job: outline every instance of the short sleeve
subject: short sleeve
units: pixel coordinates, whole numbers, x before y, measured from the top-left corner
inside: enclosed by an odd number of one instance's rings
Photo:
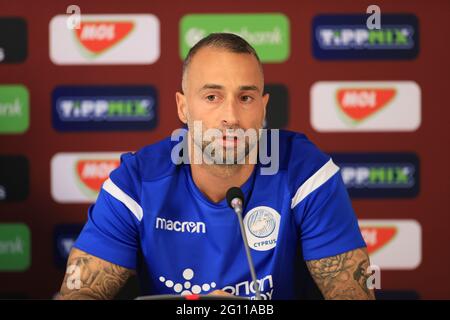
[[[95,204],[91,205],[88,211],[88,220],[73,247],[75,247],[92,255],[115,264],[131,269],[136,269],[139,244],[139,224],[142,217],[142,210],[137,199],[138,191],[132,187],[137,185],[133,170],[130,170],[130,163],[122,156],[120,166],[110,174],[110,176],[104,183]]]
[[[315,260],[340,254],[352,250],[366,246],[360,231],[357,218],[353,209],[345,186],[340,173],[336,167],[330,177],[326,177],[326,173],[318,177],[322,179],[321,183],[314,182],[317,187],[304,197],[300,202],[295,205],[293,209],[295,217],[300,229],[300,238],[303,250],[304,260]]]

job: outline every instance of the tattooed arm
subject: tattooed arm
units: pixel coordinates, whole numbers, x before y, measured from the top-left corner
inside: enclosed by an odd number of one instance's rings
[[[367,269],[370,264],[366,248],[359,248],[342,254],[317,260],[306,261],[306,263],[312,276],[322,293],[325,299],[354,300],[358,300],[375,299],[373,289],[368,289],[366,281],[370,274]]]
[[[130,270],[98,258],[80,250],[73,248],[68,259],[67,270],[57,299],[65,300],[104,299],[112,299],[118,292],[128,279],[135,272]]]

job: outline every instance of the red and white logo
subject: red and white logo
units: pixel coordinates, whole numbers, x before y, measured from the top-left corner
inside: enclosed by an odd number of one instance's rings
[[[86,64],[153,64],[160,56],[160,38],[159,21],[156,16],[149,14],[126,14],[120,15],[114,14],[96,15],[82,14],[79,29],[71,29],[67,27],[67,15],[57,15],[50,21],[50,57],[53,63],[73,65]]]
[[[315,130],[323,132],[332,131],[414,131],[421,125],[421,98],[420,89],[417,83],[409,81],[392,81],[378,82],[374,81],[344,82],[316,82],[311,89],[311,124]]]
[[[52,158],[51,165],[51,192],[54,200],[61,203],[91,203],[95,201],[104,181],[108,178],[110,173],[120,165],[120,155],[123,153],[58,153]]]
[[[353,88],[337,89],[337,96],[338,106],[344,114],[354,121],[360,121],[364,120],[387,106],[394,96],[396,92],[395,88],[382,88],[378,89],[374,88]]]
[[[98,193],[104,181],[108,178],[111,171],[118,167],[120,163],[119,159],[91,159],[85,160],[81,159],[76,162],[77,176],[82,184],[87,188],[93,192]]]
[[[399,232],[395,226],[374,226],[372,227],[368,226],[365,227],[361,227],[361,232],[366,243],[369,255],[372,254],[384,247],[393,240],[394,236]]]
[[[420,265],[422,254],[422,234],[420,224],[415,220],[359,220],[360,229],[367,246],[368,251],[370,256],[371,264],[377,265],[382,269],[415,269]]]
[[[92,21],[94,22],[84,22],[80,23],[80,28],[74,30],[77,38],[82,45],[89,51],[94,54],[100,54],[118,43],[131,33],[134,26],[134,21],[123,21],[119,22],[107,21],[99,22]]]

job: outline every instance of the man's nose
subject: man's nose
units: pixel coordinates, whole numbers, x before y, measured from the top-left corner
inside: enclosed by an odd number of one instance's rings
[[[226,101],[223,106],[222,121],[222,125],[228,128],[232,128],[240,126],[239,125],[239,116],[238,118],[239,110],[239,106],[237,102],[234,98],[233,98]]]

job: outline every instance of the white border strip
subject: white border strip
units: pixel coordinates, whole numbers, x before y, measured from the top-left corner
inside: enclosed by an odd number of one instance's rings
[[[327,163],[326,163],[310,177],[298,188],[296,193],[291,202],[291,209],[292,209],[311,193],[325,183],[329,179],[337,172],[339,171],[339,166],[335,165],[331,158]]]
[[[116,185],[113,182],[109,177],[104,183],[102,188],[115,198],[124,204],[134,215],[139,221],[141,221],[143,217],[143,209],[138,203],[125,193]]]

